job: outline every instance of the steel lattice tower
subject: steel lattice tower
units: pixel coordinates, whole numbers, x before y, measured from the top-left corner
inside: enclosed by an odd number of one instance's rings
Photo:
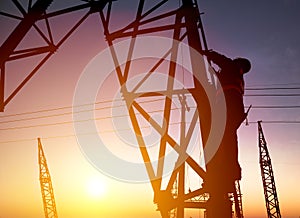
[[[38,138],[38,148],[39,168],[39,177],[43,202],[45,217],[46,218],[58,218],[57,214],[55,201],[53,189],[49,170],[47,164],[46,160],[42,146],[40,138]]]
[[[271,160],[267,146],[267,145],[263,132],[261,124],[262,121],[258,121],[258,129],[259,137],[258,135],[259,145],[259,155],[260,159],[259,159],[263,184],[267,213],[268,218],[281,218],[281,217],[278,198],[276,188],[273,170]]]
[[[202,23],[199,8],[196,0],[184,0],[178,1],[178,5],[169,6],[175,1],[167,0],[148,1],[142,0],[136,0],[137,10],[132,21],[121,28],[117,29],[111,25],[113,10],[113,0],[98,0],[80,1],[77,5],[50,11],[48,7],[56,1],[50,0],[38,0],[34,2],[28,0],[27,9],[17,0],[11,1],[21,13],[21,17],[1,11],[0,15],[17,20],[19,23],[0,48],[0,112],[8,104],[77,29],[91,14],[98,14],[102,24],[106,41],[109,46],[117,77],[136,139],[154,194],[154,200],[163,218],[168,218],[172,217],[181,218],[185,217],[185,209],[192,209],[207,210],[207,191],[200,183],[191,190],[188,189],[185,180],[187,167],[198,178],[203,181],[206,176],[206,171],[197,159],[188,153],[195,135],[200,134],[199,140],[204,148],[209,140],[210,131],[216,129],[212,127],[213,122],[208,93],[214,97],[216,89],[214,78],[206,68],[204,58],[200,55],[201,51],[208,49]],[[168,36],[169,47],[156,56],[150,68],[136,84],[129,83],[134,76],[134,62],[136,46],[143,37],[160,36]],[[35,66],[21,83],[8,96],[5,92],[6,63],[16,60],[22,60],[30,57],[36,57],[37,61]],[[54,199],[50,176],[42,148],[39,139],[40,178],[45,208],[49,205],[55,208]],[[56,25],[52,22],[52,18],[71,13],[76,11],[81,11],[82,15],[78,21],[60,37],[55,35]],[[154,159],[143,135],[143,122],[147,122],[159,137],[157,153]],[[22,39],[31,32],[36,33],[43,42],[43,46],[38,45],[22,48]],[[155,78],[159,70],[163,71],[165,80],[159,81],[165,85],[156,89],[142,89],[143,85]],[[164,177],[166,155],[170,152],[174,152],[176,157],[168,177]],[[160,115],[162,122],[153,117],[153,109],[147,105],[147,97],[152,102],[161,102]],[[120,62],[118,43],[124,40],[129,42],[127,53],[121,53],[128,58],[125,63]],[[190,84],[185,84],[181,77],[185,68],[190,68]],[[150,46],[146,44],[142,51],[158,50],[155,45]],[[177,134],[172,132],[171,126],[175,129],[173,124],[176,124]],[[181,81],[184,86],[180,86],[173,81]],[[210,208],[217,211],[221,208]],[[176,103],[181,106],[175,108]],[[180,120],[179,124],[173,121]],[[157,161],[157,165],[151,163]],[[172,193],[175,188],[176,194]],[[178,62],[182,64],[181,68]]]
[[[235,182],[235,192],[233,194],[235,209],[235,217],[238,218],[244,218],[243,212],[242,199],[242,195],[240,186],[240,182],[238,180],[236,181]]]

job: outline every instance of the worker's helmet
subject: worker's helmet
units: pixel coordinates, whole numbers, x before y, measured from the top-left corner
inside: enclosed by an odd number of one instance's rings
[[[233,61],[241,68],[243,69],[244,74],[250,71],[251,67],[251,64],[249,60],[245,58],[235,58]]]

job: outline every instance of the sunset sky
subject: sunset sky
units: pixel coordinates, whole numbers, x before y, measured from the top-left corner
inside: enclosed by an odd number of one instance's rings
[[[74,131],[72,112],[73,99],[78,82],[91,60],[108,46],[103,35],[103,28],[97,15],[91,15],[14,98],[0,115],[0,218],[38,218],[44,216],[39,182],[37,138],[41,138],[51,175],[59,218],[91,218],[95,217],[116,218],[122,217],[127,218],[157,218],[161,216],[153,203],[153,193],[150,183],[139,183],[125,182],[111,176],[105,175],[92,165],[79,145]],[[239,156],[243,177],[241,183],[243,198],[244,214],[246,218],[255,218],[266,217],[266,211],[258,158],[257,121],[261,119],[272,161],[282,217],[289,218],[299,218],[300,214],[299,186],[300,176],[300,90],[300,30],[299,26],[300,14],[300,0],[284,0],[246,1],[198,0],[200,11],[204,13],[202,19],[209,48],[231,57],[248,57],[253,64],[250,73],[245,76],[246,88],[245,105],[253,105],[249,115],[249,126],[242,125],[239,131]],[[120,105],[118,101],[112,102],[113,98],[122,99],[116,92],[118,88],[115,75],[110,75],[96,98],[100,102],[95,108],[105,108],[94,112],[96,117],[110,117],[112,103]],[[35,59],[28,58],[21,61],[12,61],[7,64],[6,85],[6,98],[34,66]],[[115,28],[123,27],[131,21],[136,14],[137,0],[119,0],[113,3],[112,22]],[[104,138],[113,145],[110,149],[118,155],[133,162],[142,161],[138,152],[124,149],[119,141],[111,137],[106,121],[97,120],[98,127],[104,127]],[[54,37],[58,39],[84,14],[78,11],[70,15],[60,16],[51,20]],[[4,42],[18,21],[0,15],[0,45]],[[0,2],[0,11],[20,15],[13,3],[8,0]],[[33,30],[23,41],[20,48],[40,44]],[[59,2],[55,0],[49,10],[56,10],[82,2],[74,0]],[[186,217],[203,217],[203,213],[199,213],[187,212]],[[177,7],[181,1],[170,0],[172,7]],[[25,9],[28,1],[21,1]],[[121,170],[123,166],[115,166]]]

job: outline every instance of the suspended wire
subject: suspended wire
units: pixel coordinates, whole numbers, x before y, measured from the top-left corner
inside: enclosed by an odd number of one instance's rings
[[[61,116],[74,114],[87,112],[103,110],[108,109],[112,109],[112,107],[108,106],[106,107],[98,108],[86,110],[84,110],[73,112],[68,112],[56,114],[40,116],[36,117],[24,118],[11,120],[5,121],[0,121],[0,124],[5,124],[15,122],[20,122],[24,121],[37,120],[41,119],[57,117]],[[253,109],[293,109],[300,108],[300,105],[296,105],[282,106],[277,105],[275,106],[252,106]],[[156,111],[151,111],[147,113],[161,112],[164,110],[154,110]],[[99,119],[103,119],[114,118],[112,117],[105,117],[101,118],[96,118]],[[118,106],[114,106],[114,108],[120,107],[124,107],[124,105],[116,105]],[[128,115],[122,115],[122,117],[128,117]],[[250,106],[245,106],[245,108],[248,108]],[[192,108],[197,108],[195,107],[189,107]],[[173,109],[170,110],[174,110],[174,107]]]
[[[251,88],[258,87],[274,86],[300,86],[300,83],[298,82],[296,83],[281,83],[265,84],[250,85],[248,84],[249,89],[251,86]]]
[[[298,94],[246,94],[243,96],[248,97],[295,97],[300,96],[300,94],[296,93]]]
[[[5,116],[0,116],[0,118],[2,118],[14,116],[26,115],[39,113],[55,111],[59,110],[70,109],[80,107],[94,105],[102,104],[107,103],[111,103],[117,101],[122,101],[122,99],[116,99],[112,100],[104,100],[100,102],[85,104],[69,106],[64,106],[56,108],[45,109],[41,110],[26,112],[19,113],[4,115]]]
[[[134,131],[132,128],[128,127],[129,128],[116,129],[112,129],[95,132],[84,133],[76,134],[63,135],[57,136],[42,137],[42,139],[48,139],[63,138],[79,136],[87,135],[102,134],[118,132],[129,131]],[[16,140],[0,141],[0,144],[9,143],[20,142],[24,141],[28,141],[37,140],[34,138],[30,138],[32,139],[22,139]],[[174,122],[169,124],[172,125],[170,126],[177,125],[181,124],[181,122]],[[150,128],[150,126],[140,126],[141,129],[146,129]],[[186,122],[189,123],[191,122]],[[58,125],[60,125],[59,123]]]
[[[71,106],[66,106],[55,108],[40,110],[28,112],[19,113],[4,115],[5,116],[0,116],[0,118],[14,117],[17,116],[29,115],[33,114],[49,112],[60,110],[69,109],[73,109],[73,108],[86,106],[102,104],[108,103],[119,102],[117,101],[124,102],[124,100],[122,99],[115,99],[113,100],[107,100],[99,102],[94,103],[86,104]],[[100,108],[90,109],[80,111],[68,112],[63,113],[54,115],[48,115],[49,117],[53,116],[57,116],[66,115],[74,113],[87,112],[89,111],[107,109],[121,107],[126,105],[117,105],[115,106],[108,106]],[[164,99],[157,99],[153,100],[147,100],[139,102],[140,103],[151,103],[159,101],[161,101]],[[13,122],[15,121],[2,121],[0,123]],[[30,119],[36,119],[34,118],[25,118],[21,120],[25,120]],[[39,117],[41,118],[46,118],[47,116],[46,114],[45,117],[43,116]],[[15,120],[18,121],[20,120]]]
[[[255,106],[255,105],[251,107],[254,109],[291,109],[300,108],[300,105],[291,105],[283,106],[279,105],[267,106]],[[249,108],[249,106],[248,106],[244,108]]]
[[[121,115],[109,116],[94,118],[95,119],[76,120],[69,121],[50,123],[42,124],[30,125],[20,126],[14,127],[0,128],[0,131],[11,130],[25,129],[29,128],[44,127],[53,126],[70,124],[83,122],[94,121],[98,121],[107,119],[120,118],[125,117],[129,117],[129,115],[125,114],[127,115]],[[300,121],[288,121],[282,120],[280,121],[266,121],[266,123],[279,123],[286,124],[291,123],[289,124],[296,123],[300,123]],[[273,106],[269,107],[265,106],[254,106],[251,108],[276,108]],[[148,112],[149,114],[154,113],[161,112],[164,110],[156,110]],[[181,108],[171,108],[171,110],[178,110]],[[283,106],[282,106],[277,106],[277,108],[287,108]],[[295,106],[296,108],[300,108],[300,106]],[[289,108],[291,108],[291,106],[287,107]],[[252,122],[247,122],[250,123],[254,123]]]
[[[132,128],[128,128],[130,127],[121,129],[113,130],[103,130],[103,131],[78,134],[72,134],[56,136],[42,137],[43,141],[45,139],[49,139],[64,138],[80,136],[84,135],[103,134],[108,133],[112,133],[118,131],[133,131]],[[273,120],[274,121],[271,120],[267,121],[261,121],[265,124],[300,124],[300,121],[295,121]],[[31,138],[27,139],[22,139],[14,140],[0,141],[0,144],[4,144],[21,142],[32,141],[36,140],[36,138]],[[257,121],[249,121],[248,123],[249,125],[256,124],[257,124]],[[174,122],[169,125],[177,125],[181,123],[179,122]],[[149,126],[142,126],[141,129],[149,128]],[[200,136],[197,137],[197,138],[199,137],[200,140]],[[200,157],[201,159],[201,155],[200,153]]]
[[[124,101],[124,99],[115,99],[111,100],[105,100],[98,102],[86,104],[77,105],[69,106],[64,106],[56,108],[45,109],[41,110],[33,111],[18,113],[11,114],[0,116],[0,118],[5,118],[15,116],[27,115],[40,113],[56,111],[61,110],[76,108],[85,106],[96,105],[102,104],[115,102]],[[259,96],[266,97],[296,97],[300,96],[300,93],[295,93],[279,94],[281,93],[276,94],[272,94],[268,93],[269,94],[246,94],[245,97],[261,97]],[[252,91],[271,90],[300,90],[300,87],[279,87],[269,88],[265,87],[255,88],[250,88],[250,87],[245,89],[245,90]],[[164,100],[162,99],[158,99],[157,101]],[[156,100],[152,100],[148,101],[151,102]]]
[[[126,115],[119,115],[121,116],[117,116],[111,117],[113,116],[101,117],[93,119],[77,120],[70,121],[58,122],[53,123],[39,124],[34,125],[20,126],[16,127],[0,128],[0,131],[9,130],[25,129],[29,128],[44,127],[51,126],[64,125],[68,124],[84,122],[93,121],[97,121],[102,120],[115,118],[128,116]]]
[[[1,141],[0,144],[6,144],[13,143],[24,142],[38,140],[36,138],[33,138],[29,139],[21,139],[15,140]]]
[[[27,115],[41,113],[56,111],[61,110],[76,108],[85,106],[96,105],[102,104],[115,102],[124,101],[124,99],[115,99],[111,100],[104,100],[99,102],[86,104],[76,105],[70,106],[66,106],[55,108],[46,109],[34,111],[18,113],[5,115],[4,116],[0,116],[0,118],[5,118],[15,116]],[[300,93],[296,93],[278,94],[273,94],[267,93],[269,94],[246,94],[245,97],[296,97],[300,96]],[[245,89],[245,90],[252,91],[271,90],[300,90],[300,87],[274,87],[270,88],[266,87],[250,88],[250,87]],[[67,113],[62,113],[62,115],[67,115]],[[158,101],[162,100],[164,99],[158,99]],[[156,100],[152,100],[148,102],[151,102]],[[60,116],[58,115],[52,115],[55,116]],[[82,111],[85,112],[87,111]]]
[[[70,106],[66,106],[55,108],[46,109],[34,111],[18,113],[11,114],[0,116],[0,118],[14,117],[17,116],[29,115],[33,114],[49,112],[67,109],[71,109],[79,107],[109,103],[120,101],[123,102],[125,101],[121,99],[115,99],[113,100],[107,100],[99,102],[87,104],[78,105]],[[27,118],[9,121],[4,121],[0,122],[0,123],[13,122],[17,121],[34,119],[50,117],[66,115],[74,113],[86,112],[94,110],[99,110],[112,108],[121,107],[124,105],[117,105],[112,107],[108,106],[105,107],[86,110],[70,112],[68,112],[57,114],[42,116],[35,118]],[[260,96],[265,97],[263,96],[270,97],[295,97],[300,96],[300,94],[246,94],[245,97],[258,97]],[[154,100],[143,101],[139,103],[148,103],[160,101],[162,101],[165,99],[156,99]],[[281,106],[256,106],[256,108],[268,107],[277,108],[281,108]],[[300,106],[298,106],[284,106],[284,108],[296,108]]]
[[[5,121],[0,121],[0,124],[5,124],[14,122],[18,122],[34,120],[49,118],[57,117],[61,116],[74,114],[87,112],[104,110],[107,109],[111,109],[113,108],[110,106],[106,106],[106,107],[91,109],[84,110],[72,112],[67,112],[56,114],[46,115],[35,117],[24,118],[11,120]],[[300,105],[292,105],[284,106],[278,105],[268,106],[264,106],[260,105],[256,106],[255,105],[251,107],[254,109],[293,109],[300,108]],[[110,116],[106,116],[108,117],[96,118],[95,120],[111,119],[114,117]],[[163,112],[163,110],[152,110],[154,111],[150,111],[147,113],[152,113]],[[118,116],[114,116],[115,118],[118,117],[129,117],[129,115],[122,115]],[[114,108],[123,107],[126,105],[117,105],[113,107]],[[72,122],[70,121],[65,121],[67,122],[62,122],[62,124],[66,124]],[[176,110],[180,108],[178,108],[173,108],[170,110]],[[48,124],[39,124],[42,126]],[[189,107],[194,109],[197,107]],[[250,106],[245,106],[246,109]],[[11,129],[14,128],[18,128],[16,127],[11,127]],[[0,130],[4,130],[5,129],[0,129]],[[148,102],[144,102],[142,103],[146,103]],[[89,120],[85,120],[83,121],[87,121]],[[51,111],[53,110],[52,108]],[[24,127],[19,127],[22,128]]]
[[[1,121],[0,124],[5,124],[14,122],[18,122],[34,120],[42,119],[47,118],[51,118],[61,116],[87,112],[94,111],[98,111],[108,109],[112,109],[112,107],[110,106],[106,106],[106,107],[91,109],[84,110],[73,112],[68,112],[56,114],[46,115],[35,117],[24,118],[5,121]],[[255,105],[251,107],[254,109],[293,109],[300,108],[300,105],[285,105],[287,106],[275,105],[269,106],[259,105],[255,106]],[[43,124],[28,126],[16,127],[4,128],[0,129],[0,130],[19,129],[34,127],[39,127],[51,125],[68,124],[72,123],[74,121],[67,121],[63,122],[47,124]],[[116,118],[121,117],[129,117],[128,113],[123,115],[120,115],[112,117],[112,116],[99,117],[94,119],[95,120],[100,120]],[[165,111],[162,109],[160,110],[156,110],[148,111],[149,114],[154,113],[161,112]],[[115,108],[120,107],[124,107],[124,105],[117,105],[113,107]],[[86,119],[88,120],[76,121],[77,122],[84,122],[92,120],[90,119]],[[171,110],[177,110],[180,108],[171,108]],[[151,101],[145,101],[142,103],[147,103]],[[194,109],[197,107],[189,107]],[[245,106],[246,109],[250,106]],[[51,109],[51,111],[53,110],[55,109]]]
[[[300,121],[296,120],[295,121],[281,120],[273,120],[275,121],[270,120],[268,121],[264,121],[261,123],[272,124],[300,124]],[[257,120],[256,122],[254,121],[250,121],[247,123],[252,124],[257,124]]]
[[[108,119],[118,118],[129,117],[128,113],[123,115],[119,115],[109,116],[100,117],[92,119],[78,120],[60,122],[44,124],[29,125],[25,126],[12,127],[4,128],[0,128],[0,132],[2,130],[11,130],[22,129],[40,127],[50,126],[61,125],[70,124],[79,122],[96,121]],[[160,109],[162,110],[156,110],[148,111],[147,113],[149,114],[153,113],[162,112],[165,110]],[[170,110],[175,111],[173,110],[178,110],[181,108],[171,108]],[[138,115],[142,115],[139,113],[135,114]],[[0,123],[4,123],[7,121],[4,121]],[[100,110],[102,109],[104,108],[100,108]],[[45,118],[46,116],[42,117]],[[82,110],[81,112],[83,112]],[[49,117],[51,117],[50,115]],[[7,122],[9,122],[8,120]]]
[[[249,88],[245,88],[245,90],[254,91],[269,90],[300,90],[300,87],[263,87],[253,88],[247,87]]]
[[[87,112],[103,110],[107,109],[111,109],[119,107],[125,107],[125,105],[118,105],[111,107],[112,106],[108,106],[100,108],[90,109],[78,111],[72,112],[68,112],[57,114],[47,115],[36,117],[24,118],[12,120],[5,121],[1,121],[0,124],[10,123],[13,122],[26,121],[39,119],[55,117],[60,116],[73,114]],[[129,115],[120,115],[118,116],[113,116],[115,117],[109,116],[107,117],[97,118],[94,120],[109,119],[119,117],[129,117]],[[148,111],[149,114],[154,113],[161,112],[164,110],[151,110],[153,111]],[[153,102],[155,101],[144,101],[140,103],[146,103]],[[169,110],[176,110],[179,108],[172,108]],[[85,121],[87,121],[86,119]]]
[[[50,118],[74,114],[95,111],[99,111],[103,110],[116,108],[120,107],[124,107],[125,105],[120,104],[118,105],[108,106],[104,106],[96,108],[77,111],[62,112],[54,114],[46,115],[42,115],[35,117],[31,117],[21,118],[10,120],[4,121],[0,121],[0,124],[4,124],[8,123],[26,121],[42,119],[46,118]],[[124,102],[124,99],[114,99],[112,100],[105,100],[94,103],[78,105],[70,106],[66,106],[55,108],[46,109],[28,112],[18,113],[0,116],[0,118],[6,118],[27,115],[32,115],[42,113],[58,111],[67,109],[71,109],[81,107],[95,105],[99,105],[116,102]],[[255,105],[251,107],[254,109],[293,109],[300,108],[300,105]],[[5,130],[20,129],[38,127],[68,124],[73,123],[73,121],[66,121],[64,122],[53,123],[47,124],[43,124],[27,126],[16,127],[4,128],[0,129],[1,130]],[[256,97],[260,96],[265,97],[263,96],[269,97],[282,96],[293,97],[300,96],[297,92],[296,94],[248,94],[244,96],[249,97]],[[291,88],[283,87],[276,87],[274,88],[248,88],[248,90],[284,89],[300,89],[300,87],[289,87]],[[148,100],[142,101],[138,103],[151,103],[164,100],[164,98],[160,98],[162,99]],[[111,119],[114,117],[108,116],[107,117],[95,118],[95,120]],[[158,110],[156,111],[152,111],[147,113],[160,112],[164,110]],[[83,120],[81,121],[75,121],[78,122],[84,122],[90,120]],[[115,116],[118,117],[124,117],[129,115],[123,115],[121,116]],[[244,107],[248,109],[248,106]],[[195,108],[194,106],[190,108]],[[281,121],[284,123],[286,121]]]
[[[40,116],[36,117],[24,118],[12,120],[6,121],[0,121],[0,124],[5,123],[17,122],[22,121],[26,121],[40,119],[54,117],[62,116],[67,115],[80,113],[94,111],[101,110],[110,109],[113,107],[109,106],[106,106],[106,107],[91,109],[84,110],[78,111],[74,111],[62,113],[49,115]],[[124,107],[124,105],[123,105],[117,105],[113,108]]]

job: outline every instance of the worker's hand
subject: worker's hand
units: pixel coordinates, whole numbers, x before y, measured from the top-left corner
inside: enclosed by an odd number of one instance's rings
[[[214,51],[211,49],[207,50],[203,50],[202,52],[202,55],[209,56],[211,53],[212,52]]]

